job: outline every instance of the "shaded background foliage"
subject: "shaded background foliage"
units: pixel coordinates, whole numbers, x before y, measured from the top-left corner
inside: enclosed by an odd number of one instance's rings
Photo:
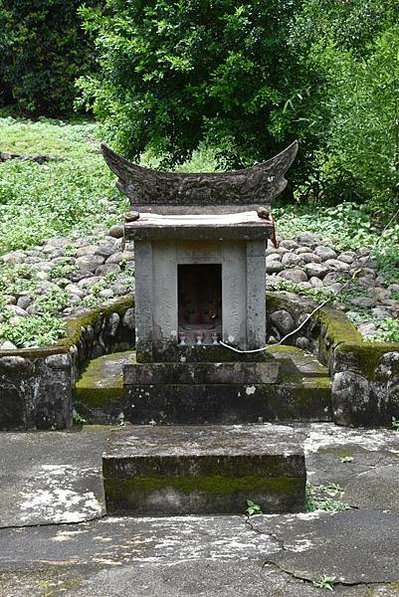
[[[32,0],[0,0],[0,105],[12,104],[22,114],[57,116],[70,114],[74,107],[89,109],[102,125],[102,135],[125,156],[136,160],[145,152],[148,159],[155,157],[160,167],[174,167],[186,160],[200,147],[221,168],[242,167],[270,157],[297,137],[300,142],[300,157],[290,177],[301,200],[333,204],[348,200],[366,205],[381,221],[396,210],[399,200],[399,6],[396,0],[254,0],[244,3],[230,0],[88,0],[79,8],[82,0]]]
[[[169,166],[183,162],[200,143],[214,147],[228,167],[241,167],[264,159],[280,150],[295,138],[302,140],[302,171],[306,171],[309,155],[316,146],[318,135],[308,116],[318,99],[317,73],[303,63],[295,45],[288,43],[288,32],[293,18],[301,4],[301,0],[254,0],[244,5],[232,0],[171,1],[163,0],[138,1],[126,3],[122,0],[107,0],[107,14],[87,9],[82,10],[86,29],[94,36],[99,59],[101,76],[83,79],[80,83],[85,101],[105,124],[105,135],[128,157],[137,159],[144,150],[163,156],[163,166]]]
[[[0,105],[13,105],[14,109],[23,114],[52,116],[63,116],[72,114],[76,78],[94,69],[93,46],[81,27],[81,20],[76,11],[82,0],[0,0]],[[88,4],[93,6],[101,3],[97,0],[89,0]]]

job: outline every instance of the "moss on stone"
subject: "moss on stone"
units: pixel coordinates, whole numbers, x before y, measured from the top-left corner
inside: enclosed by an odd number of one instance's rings
[[[122,316],[128,309],[134,306],[134,300],[133,296],[126,296],[106,307],[99,307],[89,312],[70,319],[66,323],[66,338],[60,341],[59,345],[67,345],[68,349],[80,340],[82,333],[82,327],[84,328],[90,325],[93,326],[101,316],[108,317],[115,312]]]
[[[383,355],[390,352],[399,352],[399,344],[378,343],[364,342],[361,344],[343,344],[337,347],[336,351],[337,371],[348,369],[364,376],[369,381],[375,380],[375,372]]]
[[[344,313],[334,309],[328,308],[324,308],[317,312],[314,317],[324,324],[327,330],[327,332],[334,346],[343,342],[363,344],[363,337],[353,324],[349,320]]]
[[[123,366],[128,363],[135,363],[135,357],[131,350],[104,356],[88,361],[75,385],[74,393],[76,398],[86,406],[92,408],[101,407],[105,407],[116,399],[121,398],[124,392],[123,381]]]
[[[320,344],[318,358],[322,361],[330,364],[330,369],[334,368],[335,373],[346,370],[350,370],[358,373],[371,382],[375,377],[375,372],[383,355],[388,352],[399,351],[399,343],[365,342],[362,336],[355,326],[348,319],[344,313],[331,307],[325,307],[314,314],[313,318],[318,321],[324,326],[329,342],[328,346],[320,336],[319,339]],[[270,291],[267,295],[267,308],[269,312],[278,309],[285,309],[298,312],[300,305],[292,304],[290,308],[290,298]],[[294,348],[289,346],[278,346],[272,345],[267,351],[276,357],[295,357]],[[289,382],[288,378],[281,381]]]
[[[270,345],[267,350],[267,354],[271,355],[278,361],[279,359],[285,361],[290,360],[297,369],[299,373],[308,377],[328,376],[328,369],[316,359],[316,357],[306,352],[299,348],[288,345]]]
[[[107,496],[111,498],[120,497],[135,491],[155,491],[171,487],[184,493],[201,492],[218,495],[224,495],[237,492],[249,493],[263,491],[279,496],[287,496],[297,493],[299,488],[304,487],[304,479],[297,477],[279,477],[271,478],[254,476],[230,477],[219,475],[187,477],[174,477],[138,475],[130,479],[105,478],[104,482]]]

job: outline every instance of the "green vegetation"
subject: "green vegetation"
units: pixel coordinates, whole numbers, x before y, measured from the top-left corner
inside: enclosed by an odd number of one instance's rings
[[[82,30],[80,18],[76,12],[81,0],[36,0],[32,3],[21,0],[0,0],[0,77],[1,85],[0,104],[10,104],[20,112],[38,115],[57,116],[61,114],[72,114],[75,91],[74,82],[78,76],[93,70],[93,48],[88,38]],[[86,0],[85,4],[92,6],[101,6],[101,1]]]
[[[374,247],[374,255],[385,263],[387,255],[391,255],[392,262],[399,261],[399,224],[397,219],[393,221],[381,237],[381,227],[373,220],[364,205],[358,205],[352,202],[344,202],[339,205],[330,207],[320,205],[300,204],[275,208],[274,213],[277,223],[278,230],[286,237],[292,237],[304,231],[322,235],[334,241],[334,247],[340,250],[352,250],[363,246]]]
[[[60,310],[68,305],[68,295],[58,288],[52,289],[43,295],[39,295],[35,302],[36,312],[34,316],[17,318],[11,309],[7,307],[7,297],[9,293],[23,293],[30,292],[34,294],[40,283],[37,273],[32,267],[26,264],[18,264],[14,266],[2,266],[0,272],[0,341],[8,341],[19,347],[44,346],[52,344],[65,334],[64,323],[57,317]]]
[[[399,431],[399,419],[395,417],[392,417],[391,422],[392,428],[397,431],[398,429]]]
[[[345,464],[348,463],[353,462],[354,458],[352,456],[346,455],[341,457],[340,458],[340,462]]]
[[[293,43],[300,45],[305,53],[310,48],[306,58],[310,67],[316,70],[325,84],[321,108],[325,116],[324,125],[320,132],[322,136],[315,162],[315,177],[307,190],[320,199],[335,203],[344,199],[352,199],[359,203],[367,203],[374,218],[393,212],[399,207],[398,198],[398,120],[399,114],[397,101],[399,64],[397,51],[399,39],[398,19],[399,9],[396,0],[356,0],[338,3],[331,0],[305,0],[293,28]]]
[[[266,3],[261,0],[240,4],[232,0],[192,2],[157,0],[127,3],[122,0],[106,0],[107,12],[102,12],[85,7],[80,12],[83,17],[85,29],[93,38],[99,58],[99,73],[79,79],[83,100],[104,124],[106,137],[128,157],[137,158],[145,150],[159,157],[165,166],[183,162],[202,144],[215,148],[218,159],[232,167],[247,165],[270,156],[296,137],[303,141],[303,150],[296,171],[302,170],[302,178],[310,163],[305,158],[314,147],[316,126],[308,119],[318,101],[318,77],[301,58],[295,45],[287,42],[294,15],[301,5],[300,0]]]
[[[183,163],[195,152],[195,169],[216,169],[246,165],[266,159],[297,137],[300,142],[299,158],[290,174],[290,186],[285,199],[296,196],[309,203],[312,213],[320,204],[335,205],[346,201],[365,206],[374,222],[384,222],[399,208],[399,113],[398,4],[396,0],[336,2],[332,0],[276,0],[266,3],[261,0],[239,3],[229,0],[194,2],[158,0],[124,2],[120,0],[74,0],[68,3],[57,0],[38,0],[32,4],[17,0],[2,0],[0,7],[0,102],[20,114],[47,115],[70,114],[74,105],[92,110],[103,126],[103,135],[128,157],[140,158],[144,151],[150,163],[169,166]],[[87,179],[84,165],[77,165],[76,178]],[[62,166],[50,165],[56,180],[61,174]],[[366,231],[362,220],[356,243]],[[10,164],[13,174],[23,176]]]
[[[36,122],[7,118],[0,119],[0,151],[24,155],[41,154],[63,158],[63,161],[48,162],[42,165],[28,161],[10,160],[0,165],[0,255],[15,250],[28,248],[39,244],[54,236],[88,234],[101,236],[109,226],[121,220],[121,215],[127,208],[127,200],[115,189],[113,176],[105,164],[99,152],[99,140],[96,135],[97,127],[90,123],[69,124],[59,121],[43,119]],[[59,318],[60,311],[69,305],[69,295],[60,288],[54,288],[40,295],[41,279],[38,270],[31,265],[23,263],[12,265],[2,264],[0,271],[0,341],[8,341],[19,347],[44,346],[52,344],[65,334],[64,324]],[[33,297],[34,315],[17,319],[7,304],[7,295],[30,293]],[[53,266],[49,273],[49,279],[70,276],[76,268],[68,262],[68,255],[75,255],[77,249],[72,238],[70,244],[66,247],[64,259]],[[88,306],[98,306],[101,302],[97,295],[92,305],[87,297]]]
[[[321,588],[326,589],[332,591],[334,590],[334,586],[336,582],[336,578],[337,577],[333,576],[324,575],[321,579],[317,581],[313,581],[313,586],[317,588]]]
[[[306,486],[306,509],[308,512],[312,512],[316,510],[333,511],[340,511],[349,509],[351,507],[339,499],[344,491],[342,487],[334,483],[324,484],[316,486],[308,482]]]
[[[380,322],[379,327],[377,334],[372,337],[371,340],[374,341],[386,342],[399,343],[399,320],[395,319],[389,317]]]
[[[81,78],[79,82],[83,101],[105,125],[105,135],[127,156],[137,158],[145,149],[165,165],[180,163],[201,146],[212,148],[218,165],[241,166],[265,159],[296,137],[301,141],[300,157],[289,179],[296,183],[298,195],[314,201],[337,204],[347,199],[366,206],[374,218],[382,220],[398,208],[399,179],[397,166],[399,153],[398,128],[398,7],[395,0],[383,0],[378,5],[372,0],[337,3],[330,0],[310,0],[266,3],[256,0],[240,5],[230,0],[198,3],[159,0],[127,3],[117,0],[106,0],[107,11],[84,7],[80,12],[87,32],[93,40],[99,57],[99,72]]]
[[[254,516],[255,515],[259,515],[263,513],[260,505],[256,503],[251,500],[247,499],[246,502],[247,507],[245,511],[248,517]]]
[[[33,346],[44,347],[53,344],[64,335],[65,331],[64,323],[59,318],[47,313],[37,316],[17,318],[13,319],[12,314],[4,310],[0,312],[0,341],[8,341],[21,348],[28,348]]]
[[[9,118],[0,119],[0,151],[26,155],[45,154],[52,156],[63,156],[65,160],[41,165],[28,161],[10,160],[1,164],[0,191],[0,255],[8,251],[37,245],[53,236],[65,236],[76,232],[100,234],[110,225],[119,221],[121,213],[127,209],[127,201],[115,190],[113,177],[99,153],[99,140],[96,134],[96,126],[88,123],[71,124],[43,119],[37,122],[19,121]]]
[[[78,411],[74,408],[72,413],[72,417],[73,425],[80,426],[87,423],[87,420],[83,417],[82,417]]]
[[[377,223],[370,220],[366,206],[345,202],[339,205],[331,207],[308,205],[294,205],[276,208],[274,212],[277,222],[278,232],[289,238],[306,231],[318,234],[333,241],[335,250],[354,250],[364,246],[372,250],[370,257],[377,261],[381,285],[388,286],[399,282],[399,227],[398,218],[394,219],[382,232]],[[357,325],[371,319],[369,310],[354,307],[350,302],[350,298],[354,296],[368,296],[367,290],[360,287],[355,277],[342,294],[336,295],[327,287],[304,289],[298,284],[285,280],[277,280],[273,287],[278,290],[284,290],[311,297],[318,302],[335,297],[342,303],[351,308],[351,318]],[[377,335],[368,337],[369,341],[399,342],[399,321],[390,317],[383,319],[375,317],[373,321],[377,328]],[[343,277],[343,282],[347,283],[347,278]]]

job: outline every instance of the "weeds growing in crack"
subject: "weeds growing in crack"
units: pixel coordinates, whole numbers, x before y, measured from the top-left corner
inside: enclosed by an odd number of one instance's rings
[[[350,509],[350,506],[339,499],[344,491],[342,487],[335,483],[331,483],[317,486],[307,482],[306,489],[306,499],[305,504],[307,512],[312,512],[317,510],[332,511],[341,511]]]
[[[313,581],[313,583],[312,583],[314,587],[326,589],[332,591],[334,590],[335,580],[336,582],[336,577],[334,576],[329,576],[325,575],[318,581]]]

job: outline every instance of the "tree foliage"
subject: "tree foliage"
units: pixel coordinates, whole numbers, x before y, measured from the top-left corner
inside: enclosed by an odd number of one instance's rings
[[[292,33],[292,43],[310,49],[306,57],[312,68],[316,70],[324,81],[323,100],[324,114],[328,116],[318,152],[318,180],[322,182],[317,189],[323,199],[335,203],[346,199],[367,202],[375,214],[391,213],[398,204],[399,186],[399,6],[395,0],[382,0],[378,4],[372,0],[353,0],[349,2],[337,2],[333,0],[305,0],[302,11],[297,17]]]
[[[164,165],[179,163],[186,159],[201,142],[214,146],[229,165],[241,166],[265,159],[297,137],[303,142],[304,156],[309,156],[317,139],[317,125],[309,116],[317,99],[316,75],[303,62],[295,45],[288,43],[289,29],[301,0],[253,0],[244,4],[233,0],[131,0],[107,0],[107,13],[82,9],[86,30],[95,35],[101,73],[96,77],[87,77],[80,82],[86,104],[93,106],[95,115],[104,122],[106,134],[127,157],[136,158],[145,150],[164,156]]]
[[[329,161],[334,163],[336,170],[349,172],[356,183],[357,190],[363,199],[369,200],[377,212],[390,211],[398,204],[399,192],[399,27],[394,27],[387,30],[379,36],[369,48],[366,57],[361,59],[353,59],[351,52],[331,52],[328,62],[334,91],[330,100],[335,116],[330,125],[329,144]]]
[[[77,10],[81,0],[29,0],[0,0],[0,105],[13,104],[20,112],[39,115],[54,116],[69,114],[73,111],[73,101],[75,94],[74,82],[77,77],[89,71],[93,66],[93,49],[82,29]],[[90,4],[99,5],[95,0],[90,0]]]

